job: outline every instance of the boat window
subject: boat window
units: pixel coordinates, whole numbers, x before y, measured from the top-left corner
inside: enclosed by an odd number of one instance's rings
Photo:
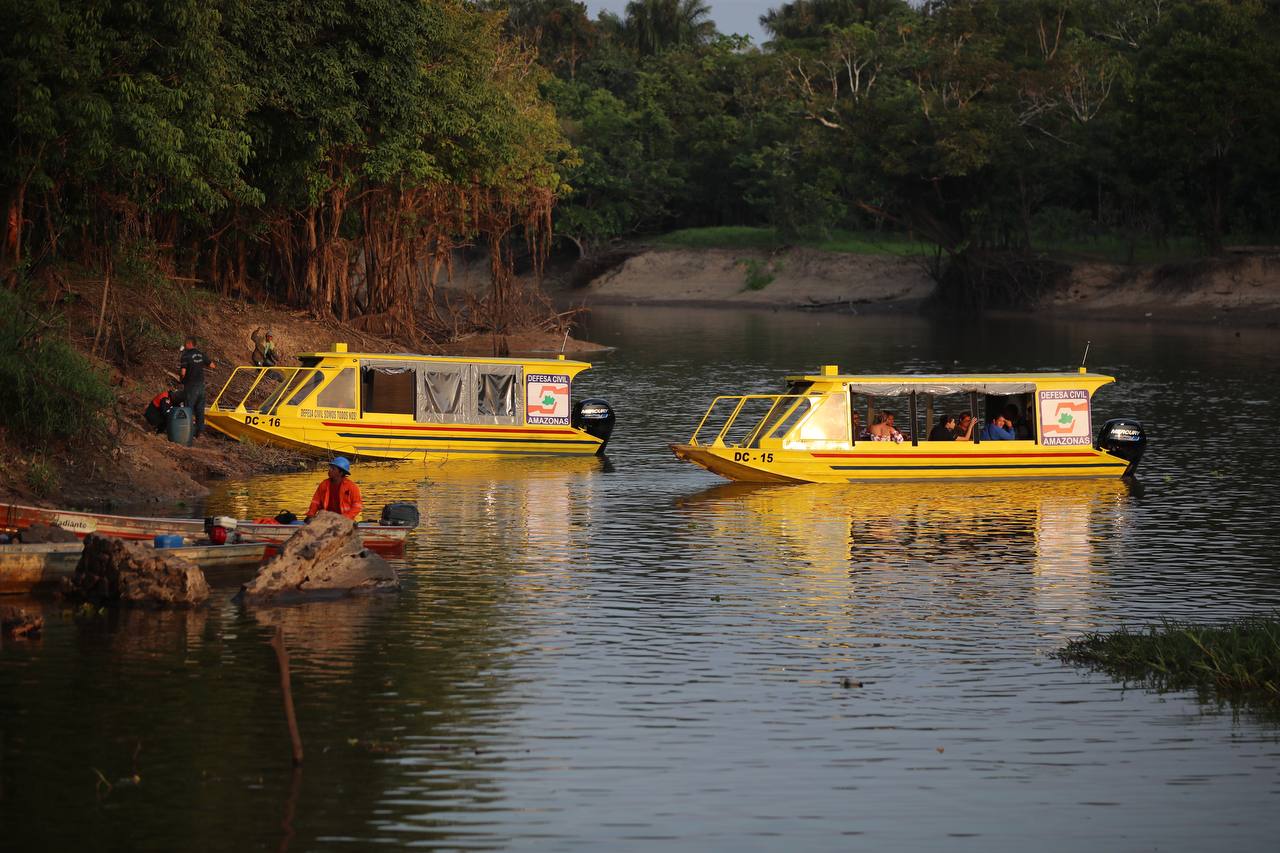
[[[848,397],[842,393],[829,395],[814,404],[815,408],[794,433],[784,441],[784,448],[794,447],[808,449],[841,449],[848,446],[849,438],[849,412]]]
[[[355,376],[353,368],[343,368],[318,395],[316,401],[317,407],[325,408],[356,409],[355,389]]]
[[[764,435],[771,418],[776,419],[775,412],[780,409],[784,410],[795,401],[787,399],[780,399],[772,395],[753,397],[743,400],[737,416],[731,423],[726,418],[721,428],[722,441],[727,446],[739,447],[744,446],[758,447],[760,437]],[[737,405],[736,400],[733,407],[729,407],[725,415],[731,415],[733,410]]]
[[[287,404],[294,406],[300,405],[323,381],[324,377],[321,371],[318,370],[308,371],[304,382],[303,380],[300,385],[291,385],[297,389],[292,395],[287,398]],[[284,399],[284,394],[282,394],[280,399]]]
[[[263,412],[274,411],[289,390],[296,387],[310,370],[284,370],[266,369],[262,374],[262,378],[244,402],[244,409]]]
[[[786,416],[770,434],[771,438],[783,438],[810,409],[818,398],[806,398],[800,399],[797,405],[787,413],[785,406],[782,410]]]
[[[520,422],[521,412],[517,408],[517,388],[520,378],[521,368],[492,365],[477,365],[475,371],[475,377],[472,386],[475,390],[475,411],[480,421],[486,423],[504,423],[512,424]]]
[[[1016,438],[1020,440],[1035,440],[1037,435],[1036,416],[1032,392],[1006,395],[987,395],[983,402],[984,424],[989,423],[998,415],[1003,415],[1009,419],[1012,424]]]
[[[790,383],[785,392],[786,396],[775,399],[751,438],[751,446],[758,447],[761,438],[766,436],[775,437],[781,433],[776,432],[774,428],[796,401],[796,397],[802,395],[812,386],[811,382],[802,381]],[[808,404],[802,404],[801,410]]]
[[[410,366],[361,366],[361,399],[363,412],[413,415],[416,410],[416,398],[417,372]]]
[[[234,371],[229,379],[212,403],[211,408],[219,408],[229,410],[234,410],[243,402],[258,377],[259,369],[240,367]]]
[[[426,370],[423,375],[423,408],[426,415],[449,415],[461,413],[465,405],[463,379],[461,371],[446,371]]]

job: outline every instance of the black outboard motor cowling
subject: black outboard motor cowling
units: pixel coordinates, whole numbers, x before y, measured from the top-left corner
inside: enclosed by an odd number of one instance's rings
[[[408,502],[392,502],[383,507],[380,519],[380,524],[386,526],[402,526],[416,528],[421,520],[416,504]]]
[[[1123,476],[1132,478],[1145,451],[1148,440],[1141,423],[1135,419],[1119,418],[1106,421],[1100,429],[1096,443],[1096,448],[1110,453],[1127,461],[1129,465]]]
[[[608,402],[602,399],[589,398],[577,402],[573,409],[571,423],[573,427],[580,429],[588,434],[601,440],[601,444],[597,451],[597,455],[602,454],[615,425],[616,415]]]

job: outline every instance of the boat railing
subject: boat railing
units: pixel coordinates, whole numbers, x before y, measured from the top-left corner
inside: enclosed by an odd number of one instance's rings
[[[804,394],[749,394],[717,396],[711,403],[690,440],[690,444],[696,446],[755,447],[763,437],[779,437],[794,426],[798,419],[820,399],[822,395]],[[707,429],[708,441],[699,441],[704,429]],[[727,409],[729,414],[721,415]]]
[[[210,409],[233,412],[249,412],[263,414],[273,413],[280,403],[313,373],[314,368],[292,367],[237,367],[212,402]]]

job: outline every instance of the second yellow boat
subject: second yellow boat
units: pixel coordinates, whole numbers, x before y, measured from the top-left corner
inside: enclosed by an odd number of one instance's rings
[[[1086,372],[964,375],[849,375],[828,364],[817,373],[789,376],[787,393],[721,396],[714,399],[688,443],[671,445],[676,455],[731,480],[759,482],[843,482],[867,480],[1074,478],[1116,478],[1133,475],[1148,442],[1141,423],[1128,417],[1106,421],[1095,439],[1092,433],[1092,399],[1099,388],[1114,381],[1113,377]],[[969,413],[975,425],[967,434],[930,432],[936,418],[944,428],[948,415],[957,418]],[[1002,424],[1006,412],[1013,419],[1007,430]],[[862,428],[874,422],[877,426],[870,433]]]

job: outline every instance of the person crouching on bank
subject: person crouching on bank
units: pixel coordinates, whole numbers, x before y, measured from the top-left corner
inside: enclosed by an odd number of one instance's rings
[[[356,483],[350,479],[350,462],[345,458],[340,456],[334,458],[329,465],[327,479],[321,482],[316,490],[306,515],[308,520],[321,510],[325,510],[338,513],[355,521],[362,510],[362,499],[360,490]]]

